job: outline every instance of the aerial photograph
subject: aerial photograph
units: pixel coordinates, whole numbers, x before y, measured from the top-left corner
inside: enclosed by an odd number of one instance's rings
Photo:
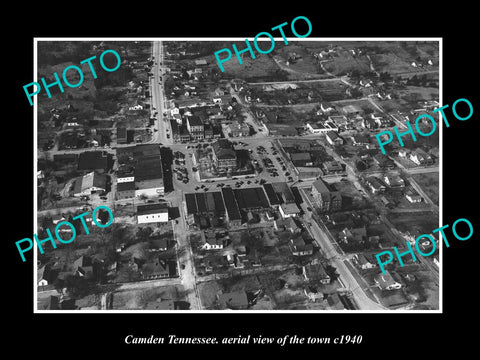
[[[55,238],[56,247],[46,240],[35,254],[34,282],[35,311],[104,312],[216,312],[220,311],[255,312],[434,312],[440,310],[442,296],[439,233],[431,232],[440,226],[440,123],[437,109],[440,105],[441,41],[434,39],[289,39],[288,45],[276,39],[271,53],[235,53],[231,44],[245,50],[245,40],[167,38],[125,39],[36,39],[36,77],[42,88],[35,99],[36,173],[36,234],[39,239]],[[431,255],[395,257],[381,268],[376,255],[383,252],[406,253],[411,246]],[[228,47],[232,57],[220,65],[214,53]],[[420,234],[430,234],[436,241],[415,242]],[[393,134],[393,141],[380,141],[382,132]],[[410,127],[430,136],[406,134]]]

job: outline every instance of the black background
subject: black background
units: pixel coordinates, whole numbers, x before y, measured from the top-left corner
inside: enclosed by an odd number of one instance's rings
[[[315,7],[293,2],[260,8],[237,2],[199,2],[192,4],[178,2],[169,6],[138,3],[111,3],[107,10],[85,3],[73,9],[65,7],[17,11],[18,24],[3,22],[3,105],[2,141],[3,145],[3,256],[2,297],[5,301],[2,318],[4,344],[20,352],[32,349],[37,357],[116,354],[128,356],[148,351],[161,357],[169,353],[180,355],[185,351],[225,357],[244,351],[256,356],[260,352],[315,356],[352,354],[371,357],[399,354],[416,357],[421,354],[432,354],[460,345],[463,353],[474,346],[475,338],[478,283],[474,266],[477,260],[479,226],[478,215],[474,210],[478,197],[476,148],[478,115],[480,111],[478,96],[473,90],[478,88],[478,42],[474,35],[478,22],[474,17],[475,8],[455,2],[447,7],[420,5],[416,2],[383,3],[379,5],[369,2],[352,6],[346,3],[316,3]],[[468,98],[474,106],[474,116],[463,123],[451,117],[450,128],[443,128],[443,224],[451,224],[459,218],[467,218],[474,224],[474,236],[465,242],[452,240],[450,249],[444,248],[443,286],[444,314],[324,314],[131,314],[33,314],[32,262],[21,263],[14,241],[33,235],[33,108],[29,105],[22,87],[33,80],[33,37],[196,37],[250,37],[301,15],[308,16],[313,26],[311,37],[443,37],[443,104],[451,104],[458,98]],[[364,337],[361,345],[329,345],[263,346],[204,345],[188,346],[172,345],[126,346],[123,339],[129,334],[140,336],[215,336],[262,335],[266,337],[289,335],[324,337],[359,334]]]

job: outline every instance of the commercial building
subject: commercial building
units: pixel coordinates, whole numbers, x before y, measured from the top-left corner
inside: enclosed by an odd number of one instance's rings
[[[81,177],[75,179],[74,191],[73,196],[77,197],[94,194],[95,193],[101,193],[105,192],[106,188],[106,183],[107,179],[105,174],[99,174],[95,172],[91,172]]]
[[[204,131],[204,125],[202,121],[199,116],[195,115],[192,115],[187,117],[187,128],[192,138],[196,140],[201,140],[205,138]]]
[[[122,182],[118,183],[117,181],[116,198],[117,200],[126,199],[131,199],[135,197],[135,183],[133,182]]]
[[[222,194],[227,212],[227,219],[232,226],[240,226],[242,222],[242,219],[239,208],[232,189],[229,187],[222,187]]]
[[[139,205],[137,208],[137,223],[140,224],[151,223],[164,222],[168,222],[168,207],[164,202],[159,204],[155,204]]]
[[[341,209],[342,203],[342,198],[340,192],[336,191],[331,191],[326,184],[320,179],[312,183],[311,194],[314,199],[316,204],[321,212],[328,212],[337,211]]]
[[[237,169],[237,158],[235,150],[232,143],[225,139],[219,139],[212,145],[213,149],[213,159],[216,167],[219,172],[223,172],[232,171]]]

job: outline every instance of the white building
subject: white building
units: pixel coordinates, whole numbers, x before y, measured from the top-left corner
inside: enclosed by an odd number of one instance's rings
[[[151,223],[164,222],[168,222],[168,207],[164,204],[149,204],[145,205],[139,205],[137,208],[137,223],[140,224]]]

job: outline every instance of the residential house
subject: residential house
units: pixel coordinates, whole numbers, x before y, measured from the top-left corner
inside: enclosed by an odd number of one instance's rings
[[[403,179],[398,175],[384,175],[383,179],[385,183],[386,184],[391,188],[401,188],[405,187],[405,183]]]
[[[353,145],[358,146],[362,146],[367,145],[370,143],[370,139],[367,135],[361,134],[356,134],[352,137],[353,143]]]
[[[46,278],[45,273],[46,265],[43,266],[37,269],[37,285],[40,286],[46,286],[48,285],[48,281]]]
[[[373,194],[381,193],[385,191],[386,189],[385,185],[377,178],[375,177],[370,177],[365,180],[365,182],[366,184]]]
[[[250,130],[248,125],[244,123],[239,123],[238,121],[234,120],[226,127],[227,133],[228,134],[233,137],[242,137],[249,136]]]
[[[282,230],[283,231],[288,231],[292,233],[299,233],[301,230],[296,224],[294,220],[291,217],[280,220],[275,220],[274,223],[274,229],[278,231]]]
[[[432,165],[434,162],[430,154],[426,153],[423,149],[418,148],[416,149],[410,153],[409,158],[411,161],[418,165],[422,165],[423,166],[428,165]]]
[[[393,160],[391,159],[387,156],[380,153],[378,154],[377,154],[373,157],[374,161],[380,168],[385,169],[394,169],[396,166]]]
[[[203,232],[202,235],[203,243],[200,247],[200,249],[205,250],[216,250],[223,249],[224,245],[224,239],[220,238],[217,238],[216,234],[212,232]]]
[[[292,255],[297,256],[305,256],[312,255],[313,253],[313,245],[312,243],[306,244],[305,240],[300,236],[290,239],[289,243],[289,247],[292,253]]]
[[[325,285],[330,284],[331,280],[330,276],[327,273],[324,267],[321,263],[318,263],[314,264],[309,264],[302,267],[302,273],[306,281],[310,281],[314,282],[318,281],[323,284]]]
[[[143,265],[140,272],[143,279],[148,280],[169,277],[169,267],[167,262],[163,260],[156,259],[148,261]]]
[[[374,280],[377,286],[382,290],[392,290],[399,289],[403,286],[398,282],[394,280],[394,279],[388,270],[384,272],[386,273],[385,274],[381,273],[377,274],[374,278]]]
[[[87,278],[89,278],[93,276],[93,261],[91,257],[87,256],[83,255],[85,256],[81,256],[76,260],[74,261],[73,266],[76,275]]]
[[[374,262],[370,262],[364,254],[355,254],[354,257],[356,263],[359,268],[363,270],[374,268],[376,267],[376,263]]]
[[[364,113],[363,109],[358,106],[354,105],[347,105],[342,108],[342,110],[347,116],[350,115],[350,116],[355,115],[361,115]]]
[[[367,231],[365,226],[357,228],[350,228],[352,229],[347,228],[343,229],[339,234],[340,240],[346,243],[351,243],[353,242],[359,244],[363,244],[365,241],[367,237]]]
[[[330,131],[326,133],[326,138],[328,143],[332,145],[343,145],[344,142],[342,138],[337,133],[333,131]]]

